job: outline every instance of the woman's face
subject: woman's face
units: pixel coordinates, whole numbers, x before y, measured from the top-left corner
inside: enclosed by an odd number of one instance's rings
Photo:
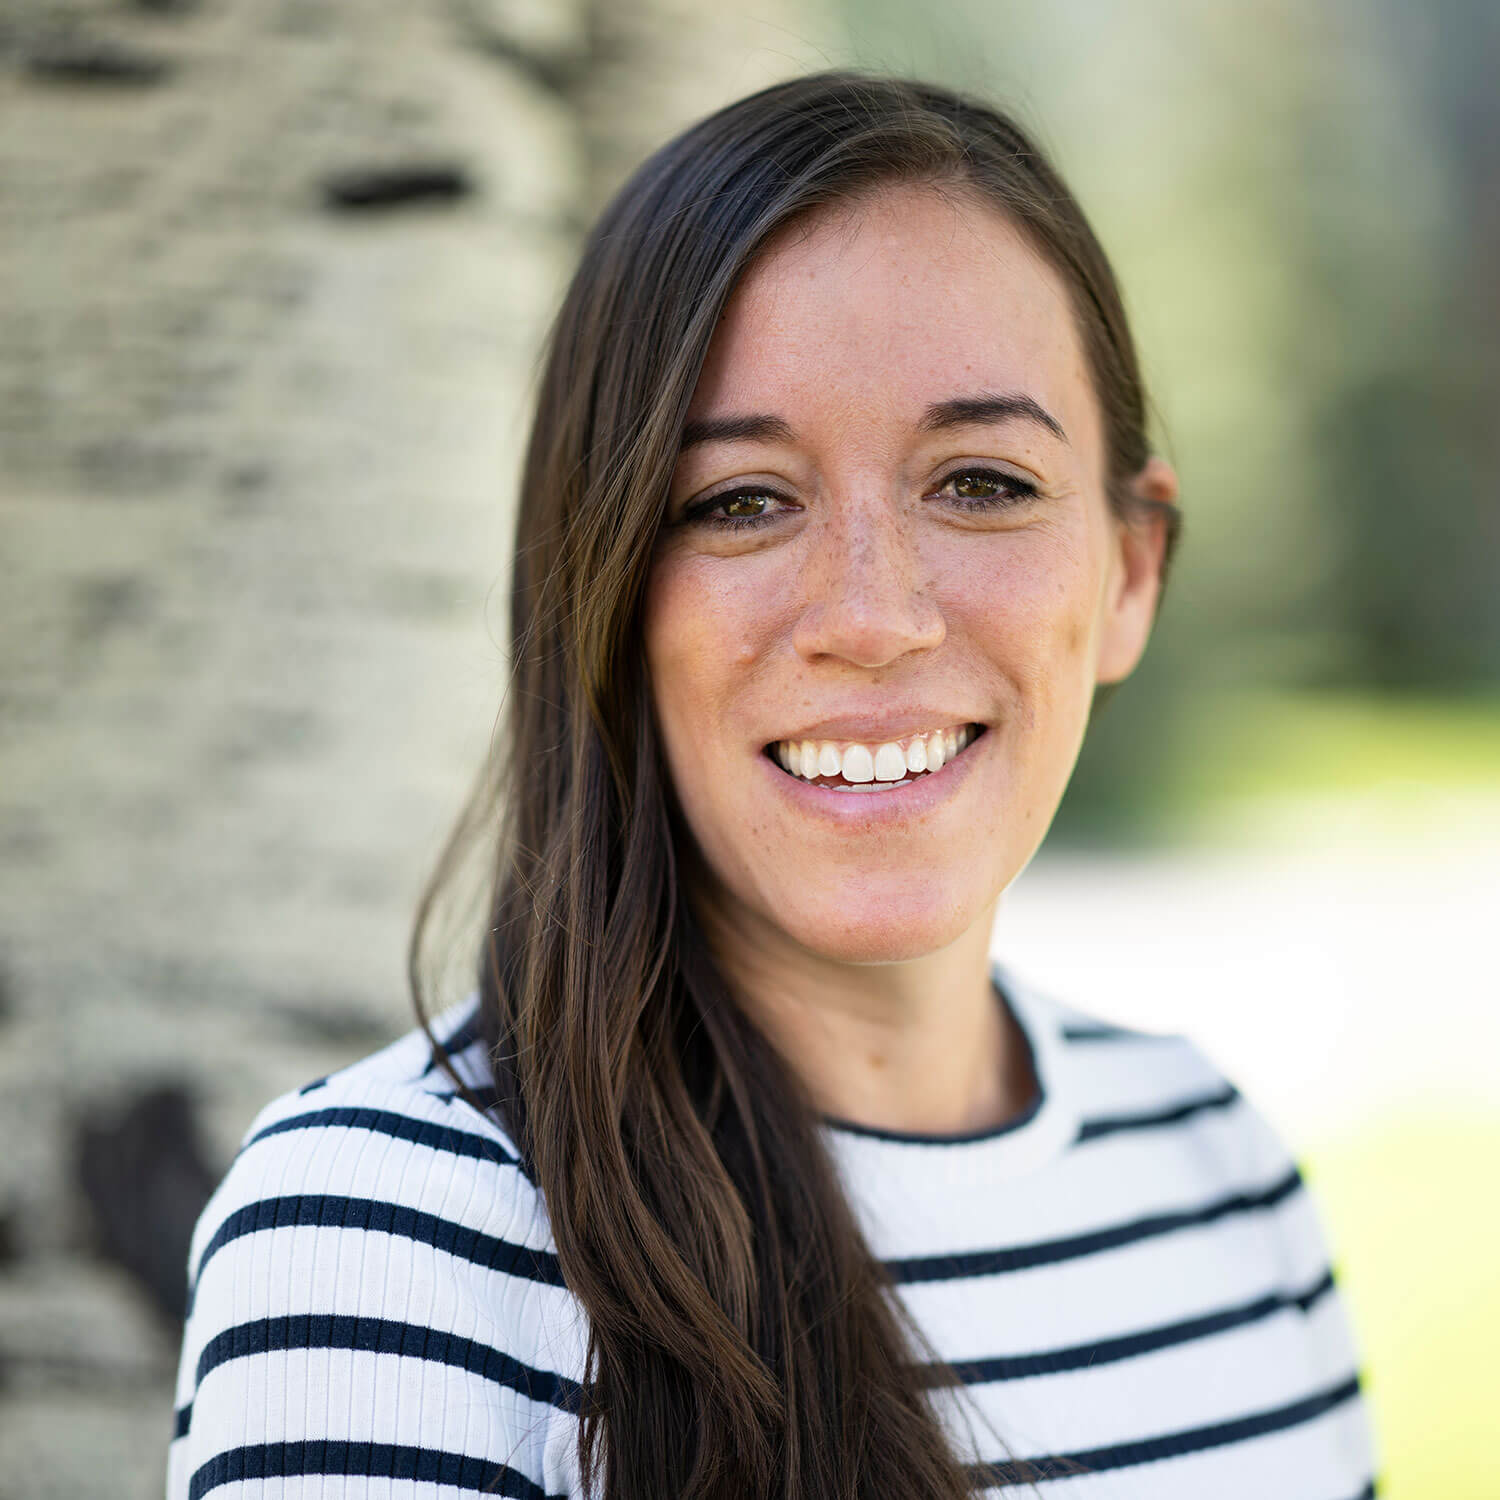
[[[710,884],[693,894],[746,940],[779,936],[824,959],[881,963],[929,954],[993,917],[997,898],[1031,858],[1053,817],[1079,750],[1095,685],[1128,675],[1145,645],[1159,581],[1161,531],[1124,528],[1105,503],[1102,418],[1063,282],[999,215],[976,200],[900,184],[785,228],[744,275],[721,320],[693,398],[645,599],[644,640],[653,700],[671,779]],[[1176,492],[1170,469],[1154,460],[1140,482],[1161,499]]]

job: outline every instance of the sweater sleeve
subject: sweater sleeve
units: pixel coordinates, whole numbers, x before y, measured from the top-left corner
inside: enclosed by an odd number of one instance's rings
[[[576,1403],[581,1346],[575,1304],[562,1285],[544,1211],[505,1134],[462,1104],[413,1086],[338,1081],[279,1098],[263,1110],[196,1226],[189,1262],[189,1310],[182,1342],[166,1500],[317,1496],[321,1500],[490,1493],[535,1500],[568,1492],[562,1413]]]

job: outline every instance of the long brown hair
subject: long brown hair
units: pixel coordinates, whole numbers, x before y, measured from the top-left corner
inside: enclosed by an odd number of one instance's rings
[[[585,1489],[611,1500],[958,1500],[975,1479],[945,1438],[924,1388],[954,1381],[906,1315],[860,1233],[797,1075],[750,1020],[714,963],[685,897],[693,851],[666,774],[643,668],[639,610],[687,409],[718,318],[738,279],[767,237],[799,215],[897,179],[978,193],[1025,232],[1069,287],[1104,419],[1109,503],[1130,520],[1140,505],[1128,485],[1148,459],[1144,392],[1115,278],[1077,203],[1040,152],[1010,119],[981,101],[918,81],[838,69],[768,87],[705,118],[652,154],[617,193],[593,228],[549,336],[520,489],[510,601],[511,676],[497,743],[420,903],[409,956],[414,1005],[425,1029],[424,960],[435,906],[476,842],[486,858],[487,930],[480,963],[481,1032],[491,1049],[498,1113],[544,1198],[564,1280],[589,1315],[588,1369],[579,1414],[579,1463]],[[1175,540],[1175,508],[1167,506],[1168,555]]]

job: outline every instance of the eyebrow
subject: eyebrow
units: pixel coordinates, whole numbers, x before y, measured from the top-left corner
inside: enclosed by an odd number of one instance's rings
[[[1022,393],[1001,393],[982,392],[929,404],[917,425],[920,432],[938,432],[960,427],[999,423],[1019,419],[1039,425],[1065,443],[1069,441],[1059,421],[1033,398]],[[764,413],[705,418],[688,422],[683,429],[679,453],[708,442],[751,441],[794,442],[795,430],[781,417]]]

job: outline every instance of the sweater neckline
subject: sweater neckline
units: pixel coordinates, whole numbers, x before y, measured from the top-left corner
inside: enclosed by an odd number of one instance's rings
[[[959,1183],[1006,1178],[1032,1170],[1065,1153],[1076,1138],[1081,1118],[1070,1050],[1063,1031],[1065,1017],[1055,1001],[1019,982],[999,961],[991,958],[989,974],[998,1002],[1007,1007],[1028,1050],[1038,1089],[1023,1111],[997,1126],[966,1133],[910,1133],[883,1129],[824,1114],[819,1116],[819,1131],[826,1145],[854,1181],[880,1175],[893,1182],[904,1178],[913,1189],[923,1182],[935,1192]],[[451,1012],[454,1030],[446,1039],[454,1064],[477,1088],[493,1087],[481,1034],[477,990]],[[434,1028],[443,1031],[446,1016],[434,1019]]]
[[[996,960],[990,960],[990,978],[999,1003],[1008,1008],[1027,1046],[1038,1086],[1029,1105],[1006,1122],[974,1132],[934,1134],[886,1130],[827,1115],[820,1116],[822,1134],[837,1156],[860,1177],[869,1172],[937,1173],[940,1177],[1009,1176],[1035,1168],[1063,1153],[1076,1137],[1080,1116],[1068,1072],[1061,1017],[1053,1004],[1015,981]]]

